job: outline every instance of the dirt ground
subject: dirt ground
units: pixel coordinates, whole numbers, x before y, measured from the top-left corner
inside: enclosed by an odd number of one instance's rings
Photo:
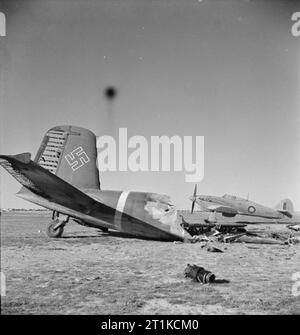
[[[225,253],[210,253],[198,243],[192,244],[140,240],[133,238],[124,238],[117,235],[108,235],[92,228],[86,228],[70,222],[66,227],[63,239],[51,239],[46,236],[45,229],[50,219],[51,213],[4,213],[1,217],[1,270],[6,276],[6,296],[1,298],[1,314],[8,314],[300,314],[300,296],[296,297],[292,293],[293,282],[292,275],[300,271],[300,245],[261,245],[234,243],[230,244],[214,243]],[[218,283],[203,285],[185,278],[183,273],[188,262],[202,266],[215,274],[217,279],[226,279],[229,283]],[[285,225],[274,225],[264,228],[278,231],[286,230]]]

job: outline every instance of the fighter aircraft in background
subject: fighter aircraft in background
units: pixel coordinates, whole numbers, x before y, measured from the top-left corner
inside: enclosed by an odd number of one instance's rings
[[[178,216],[175,207],[171,205],[169,196],[154,193],[121,191],[110,191],[100,190],[99,173],[97,166],[96,135],[87,129],[73,126],[58,126],[49,130],[45,135],[34,161],[31,160],[31,153],[25,153],[13,156],[5,155],[0,155],[0,165],[6,169],[9,173],[23,185],[17,196],[53,211],[52,220],[47,229],[48,237],[60,237],[67,222],[71,219],[80,224],[104,230],[112,229],[136,237],[160,240],[185,240],[192,237],[181,225],[182,221]]]
[[[225,194],[221,197],[217,196],[201,195],[197,195],[197,185],[195,185],[193,196],[189,197],[192,202],[191,214],[192,212],[193,214],[195,203],[198,204],[202,211],[207,211],[212,213],[207,221],[216,222],[216,213],[222,213],[223,216],[228,217],[233,217],[237,215],[244,215],[272,219],[292,218],[294,212],[293,207],[291,200],[287,199],[282,200],[274,209],[272,208],[261,205],[247,199],[242,198],[232,195]]]

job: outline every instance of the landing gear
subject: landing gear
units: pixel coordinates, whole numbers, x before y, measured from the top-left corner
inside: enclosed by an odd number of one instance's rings
[[[58,223],[57,221],[54,221],[50,223],[47,228],[47,236],[53,238],[58,238],[62,236],[64,229],[64,227],[62,226],[56,227]]]
[[[52,216],[52,220],[53,220],[48,226],[46,232],[48,236],[49,237],[54,238],[58,238],[62,236],[64,229],[64,227],[69,220],[69,216],[61,214],[58,212],[54,211]]]

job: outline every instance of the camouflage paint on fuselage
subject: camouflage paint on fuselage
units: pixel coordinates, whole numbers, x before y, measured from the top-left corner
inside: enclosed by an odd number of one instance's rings
[[[218,205],[228,207],[227,211],[228,217],[231,213],[233,217],[238,214],[243,215],[253,216],[274,219],[280,219],[285,217],[285,215],[272,208],[264,206],[252,201],[235,196],[229,195],[224,195],[223,197],[203,195],[196,196],[196,201],[200,207],[204,208],[209,210],[209,207],[213,205]],[[218,210],[218,208],[214,211],[219,212],[225,212],[221,210],[223,209]],[[226,210],[225,213],[226,216]]]

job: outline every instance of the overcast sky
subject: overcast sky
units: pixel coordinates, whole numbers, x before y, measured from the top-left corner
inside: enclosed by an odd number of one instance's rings
[[[202,194],[221,195],[228,193],[246,197],[249,192],[250,199],[273,207],[281,199],[287,197],[294,202],[296,209],[300,210],[300,81],[299,56],[300,38],[291,35],[292,13],[300,10],[298,1],[198,1],[194,0],[140,1],[127,0],[113,1],[47,1],[1,1],[0,11],[5,12],[7,23],[7,37],[0,37],[1,108],[0,153],[15,154],[29,151],[35,155],[45,131],[55,125],[72,124],[88,128],[98,135],[110,134],[112,121],[115,131],[120,127],[127,127],[129,136],[142,135],[148,138],[152,135],[205,136],[205,175],[197,190]],[[161,173],[157,172],[106,172],[101,174],[101,184],[104,189],[147,191],[169,194],[179,208],[190,208],[189,198],[195,185],[185,182],[184,172]],[[35,207],[15,196],[20,184],[1,168],[1,207]],[[116,85],[119,93],[114,105],[109,109],[103,95],[103,89],[108,85]]]

